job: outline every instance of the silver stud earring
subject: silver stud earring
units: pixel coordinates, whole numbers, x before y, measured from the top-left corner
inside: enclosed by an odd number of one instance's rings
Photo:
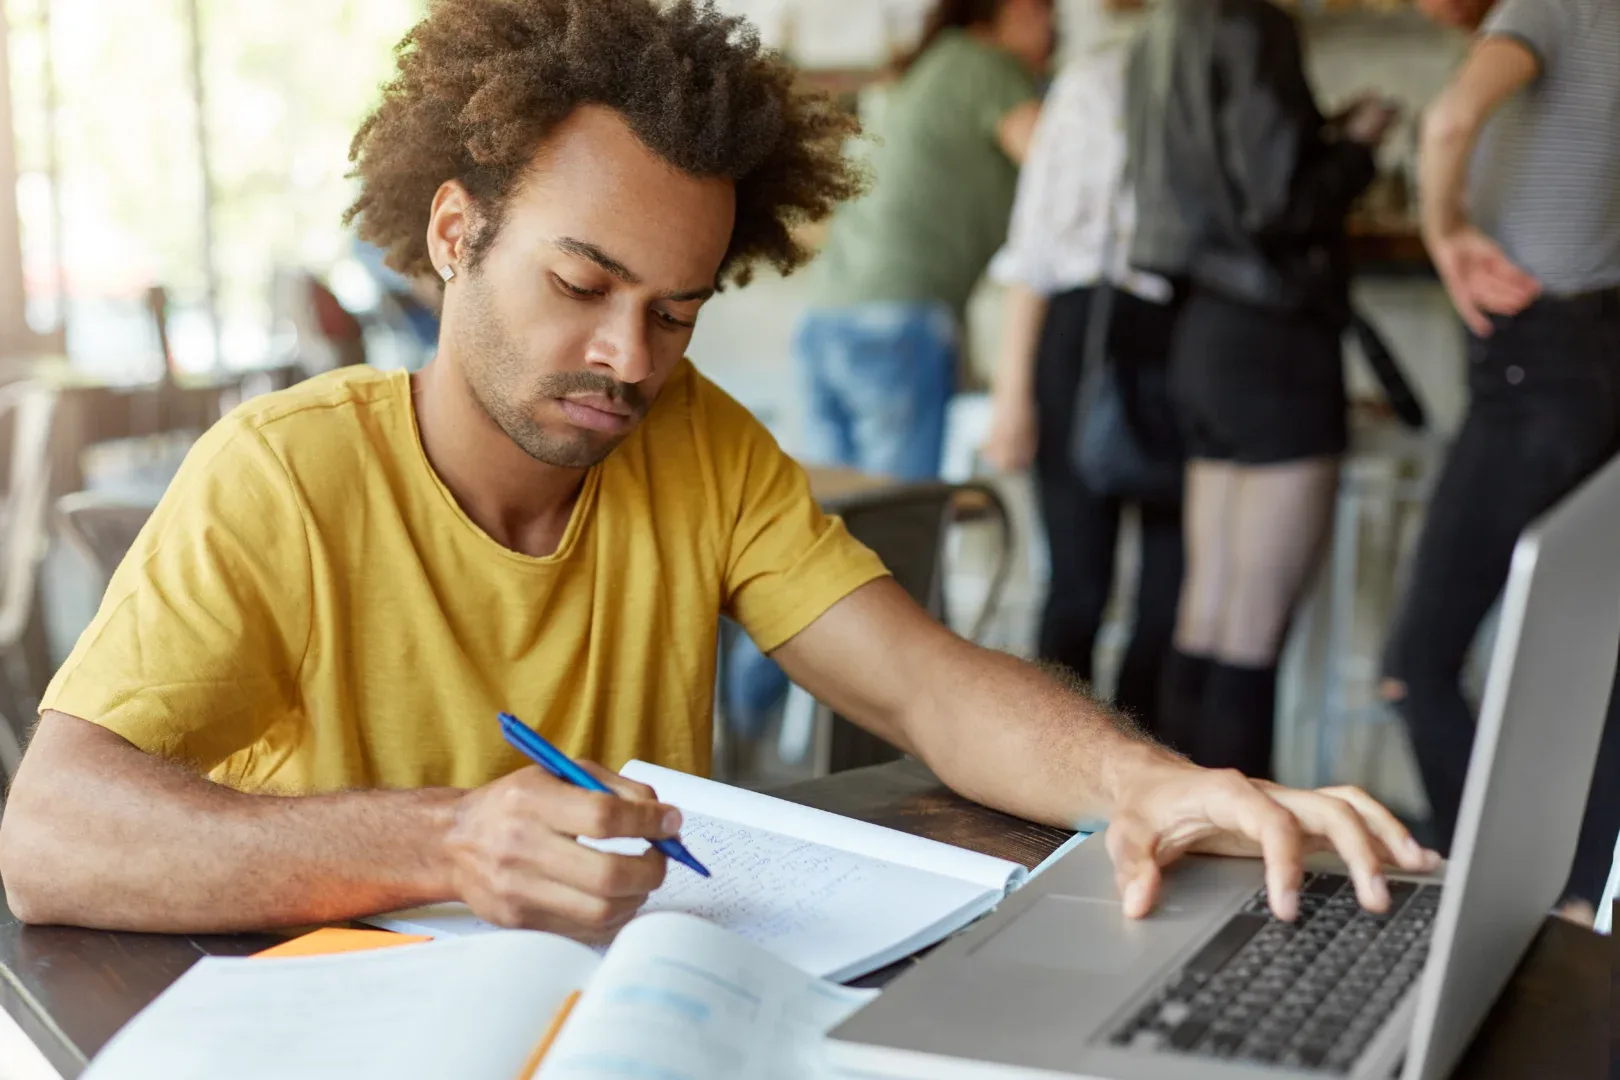
[[[456,274],[455,268],[451,264],[447,264],[439,269],[439,275],[445,283],[449,283],[455,278]]]

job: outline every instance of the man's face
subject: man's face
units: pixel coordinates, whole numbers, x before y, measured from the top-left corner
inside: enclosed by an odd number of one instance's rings
[[[446,294],[440,347],[460,365],[473,395],[486,414],[529,455],[546,464],[583,469],[604,459],[642,420],[689,343],[698,311],[711,294],[732,233],[735,211],[734,185],[728,180],[691,178],[661,161],[637,141],[617,113],[598,107],[580,108],[553,132],[510,201],[497,237],[476,269],[461,268]],[[440,194],[431,231],[454,236],[440,218],[457,201]],[[475,210],[464,227],[479,228]]]

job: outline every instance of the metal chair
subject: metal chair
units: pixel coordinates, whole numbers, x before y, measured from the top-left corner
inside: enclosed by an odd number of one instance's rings
[[[0,714],[0,773],[9,780],[20,763],[25,720],[33,711],[34,680],[25,640],[32,620],[40,567],[48,547],[47,519],[51,480],[51,436],[58,400],[57,390],[43,384],[25,380],[0,387],[0,420],[10,424],[8,479],[0,528],[0,653],[0,680],[4,685],[4,712]]]
[[[98,492],[79,492],[64,496],[56,503],[57,527],[64,541],[83,557],[96,574],[103,590],[151,515],[154,507],[134,503]]]
[[[1285,666],[1292,700],[1282,702],[1281,754],[1286,781],[1311,788],[1344,781],[1374,788],[1394,716],[1379,695],[1381,652],[1385,630],[1395,615],[1444,444],[1440,439],[1384,424],[1357,430],[1340,482],[1332,541],[1320,578],[1297,620]],[[1347,760],[1352,744],[1359,749],[1354,761]]]
[[[879,555],[896,580],[926,611],[941,621],[947,621],[945,590],[946,546],[952,525],[986,520],[998,528],[998,541],[988,592],[967,636],[980,641],[996,616],[1011,566],[1013,538],[1008,510],[995,488],[979,483],[954,484],[932,483],[891,488],[827,504],[828,511],[839,514],[852,535]],[[899,759],[903,752],[817,703],[812,726],[812,746],[817,774],[833,773]]]

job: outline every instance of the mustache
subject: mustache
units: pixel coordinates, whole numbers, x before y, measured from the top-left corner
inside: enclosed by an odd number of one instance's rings
[[[595,394],[628,408],[639,414],[646,409],[646,396],[637,385],[620,382],[608,376],[594,372],[577,371],[549,375],[539,384],[537,396],[555,398],[581,394]]]

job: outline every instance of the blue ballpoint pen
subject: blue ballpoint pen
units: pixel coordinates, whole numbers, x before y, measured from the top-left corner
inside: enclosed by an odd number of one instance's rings
[[[586,790],[607,794],[614,794],[611,790],[583,769],[531,728],[509,713],[499,713],[499,719],[504,737],[513,747],[557,778]],[[711,877],[710,873],[682,844],[678,838],[651,840],[652,845],[668,857],[686,866],[704,877]]]

